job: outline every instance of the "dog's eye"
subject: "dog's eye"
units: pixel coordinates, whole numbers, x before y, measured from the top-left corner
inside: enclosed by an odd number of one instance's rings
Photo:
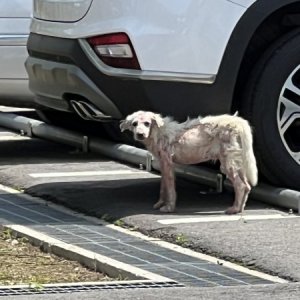
[[[136,121],[132,123],[132,126],[135,127],[138,125],[138,122]]]
[[[150,122],[144,122],[145,127],[150,127]]]

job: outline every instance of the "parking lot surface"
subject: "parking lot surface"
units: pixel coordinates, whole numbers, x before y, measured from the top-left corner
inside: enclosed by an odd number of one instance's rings
[[[22,190],[29,194],[53,201],[94,216],[114,221],[118,220],[119,224],[129,226],[148,235],[179,244],[197,251],[209,254],[292,281],[298,281],[300,277],[300,266],[298,258],[299,241],[298,235],[300,224],[298,215],[250,199],[243,216],[235,217],[225,216],[223,212],[232,202],[232,197],[230,193],[214,194],[201,193],[207,188],[182,180],[177,180],[178,198],[178,206],[176,212],[172,214],[163,214],[152,209],[158,195],[160,177],[156,174],[150,173],[113,161],[94,153],[83,153],[76,149],[37,139],[31,139],[17,135],[4,129],[1,133],[0,166],[0,179],[3,184]]]

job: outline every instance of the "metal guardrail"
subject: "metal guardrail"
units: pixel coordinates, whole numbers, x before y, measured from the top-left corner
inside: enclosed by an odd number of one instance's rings
[[[11,113],[0,113],[0,125],[22,133],[28,136],[33,136],[76,147],[86,151],[98,152],[113,159],[122,161],[145,167],[147,171],[155,170],[159,172],[159,165],[157,161],[152,159],[151,154],[146,150],[123,144],[118,144],[95,137],[88,137],[73,131],[46,124],[46,123],[33,119],[21,116]],[[294,210],[300,212],[300,191],[280,187],[276,187],[263,183],[259,183],[251,192],[250,197],[260,201]],[[220,190],[220,178],[218,172],[204,167],[181,165],[177,165],[175,170],[177,175],[187,179],[216,188]],[[226,179],[222,186],[228,190],[232,190],[232,184]]]

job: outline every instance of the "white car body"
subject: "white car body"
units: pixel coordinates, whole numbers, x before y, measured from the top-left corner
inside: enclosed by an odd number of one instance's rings
[[[213,80],[218,71],[227,43],[236,24],[245,11],[256,0],[239,0],[235,1],[221,0],[184,0],[184,5],[182,0],[144,0],[140,1],[132,0],[108,0],[94,1],[90,0],[62,1],[64,5],[58,11],[55,1],[35,0],[35,15],[31,27],[31,31],[44,35],[57,36],[64,38],[87,38],[87,31],[90,36],[105,34],[109,32],[126,32],[133,44],[142,70],[168,73],[178,73],[178,76]],[[217,22],[212,22],[210,11],[214,11],[214,17]],[[177,47],[179,43],[188,46],[184,47]],[[46,20],[58,20],[57,24]],[[77,17],[74,18],[73,10],[77,12]],[[159,47],[151,47],[159,43]],[[143,26],[136,26],[142,22]],[[80,11],[77,6],[81,6]]]
[[[200,115],[232,114],[238,111],[254,126],[256,151],[261,173],[273,183],[299,188],[300,180],[300,0],[34,0],[34,14],[28,44],[29,57],[26,62],[30,88],[35,93],[35,102],[45,107],[42,112],[46,120],[57,120],[57,111],[75,113],[85,120],[110,122],[111,135],[115,135],[114,122],[138,110],[152,111],[171,116],[180,121]]]
[[[26,45],[29,33],[32,11],[32,0],[11,0],[9,1],[1,1],[0,4],[0,82],[0,100],[9,98],[12,99],[25,99],[27,100],[33,96],[28,87],[28,76],[25,69],[24,63],[28,55]]]

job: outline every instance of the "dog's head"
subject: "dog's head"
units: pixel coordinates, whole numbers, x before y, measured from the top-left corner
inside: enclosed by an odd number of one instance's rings
[[[153,129],[154,128],[163,126],[164,124],[163,118],[158,114],[153,113],[153,112],[142,111],[139,111],[127,116],[126,119],[121,121],[120,124],[120,128],[122,132],[126,130],[129,130],[133,132],[134,138],[135,140],[139,141],[143,141],[149,138]]]

